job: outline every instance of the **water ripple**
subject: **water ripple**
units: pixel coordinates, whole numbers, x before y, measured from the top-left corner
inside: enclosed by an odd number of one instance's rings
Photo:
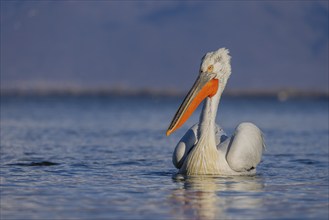
[[[14,163],[8,164],[6,165],[13,166],[48,166],[61,165],[58,163],[56,163],[48,161],[42,161],[40,162],[21,163]]]

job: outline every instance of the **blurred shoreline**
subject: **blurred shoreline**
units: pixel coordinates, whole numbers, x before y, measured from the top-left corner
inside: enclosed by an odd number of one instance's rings
[[[188,91],[180,91],[176,89],[151,89],[147,88],[139,89],[134,89],[102,88],[72,88],[50,89],[40,89],[42,88],[34,89],[16,89],[1,89],[0,91],[1,97],[12,96],[138,96],[167,97],[182,97],[186,95]],[[323,91],[317,91],[315,90],[309,91],[294,89],[267,90],[237,89],[226,89],[223,94],[224,97],[253,97],[276,98],[281,101],[283,101],[292,98],[329,98],[329,92]]]

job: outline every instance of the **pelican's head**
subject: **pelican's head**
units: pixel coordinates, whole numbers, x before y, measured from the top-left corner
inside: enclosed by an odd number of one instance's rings
[[[177,111],[166,133],[167,136],[183,125],[193,112],[204,99],[208,97],[212,97],[223,90],[231,73],[230,57],[228,49],[221,48],[216,51],[206,53],[202,59],[198,78],[189,92],[185,98],[183,102]]]
[[[214,78],[219,80],[221,85],[222,87],[224,82],[226,85],[226,83],[231,73],[231,68],[230,61],[231,57],[229,54],[229,50],[225,48],[221,48],[216,51],[206,53],[202,59],[200,67],[200,74],[207,73],[214,74]]]

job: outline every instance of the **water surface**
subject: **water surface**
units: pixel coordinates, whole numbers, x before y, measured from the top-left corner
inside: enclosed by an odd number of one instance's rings
[[[171,162],[171,155],[177,142],[187,129],[198,120],[199,109],[183,127],[169,137],[165,137],[165,131],[181,101],[180,98],[155,97],[69,96],[22,97],[4,96],[1,100],[1,158],[0,171],[1,203],[0,214],[1,219],[172,219],[272,219],[279,218],[302,219],[328,219],[328,99],[299,99],[282,102],[269,98],[224,98],[220,105],[217,121],[230,134],[240,121],[253,121],[263,130],[266,139],[267,149],[257,170],[257,175],[244,177],[185,177],[177,174]]]

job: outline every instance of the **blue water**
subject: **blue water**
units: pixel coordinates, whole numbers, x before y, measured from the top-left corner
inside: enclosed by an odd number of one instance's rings
[[[236,125],[242,121],[252,121],[262,129],[266,138],[267,149],[257,170],[257,175],[249,177],[186,177],[178,175],[171,162],[171,156],[177,142],[187,129],[198,120],[199,109],[183,127],[169,137],[165,137],[165,132],[182,98],[154,97],[68,96],[23,97],[5,96],[1,98],[1,158],[0,170],[1,202],[0,215],[1,219],[243,219],[328,219],[328,99],[299,99],[282,102],[268,98],[234,98],[224,97],[220,105],[217,121],[228,133],[232,133]]]

